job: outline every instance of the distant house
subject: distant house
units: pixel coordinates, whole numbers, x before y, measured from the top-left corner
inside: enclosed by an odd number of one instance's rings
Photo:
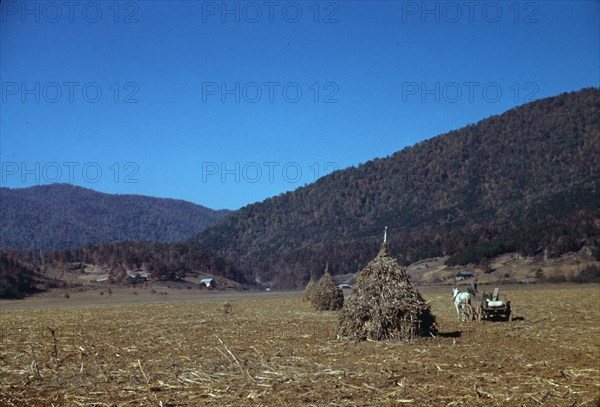
[[[210,289],[215,288],[215,280],[212,278],[204,278],[200,280],[200,287],[205,286]]]
[[[456,281],[459,281],[467,279],[474,277],[474,272],[462,271],[458,273],[457,274],[455,278]]]
[[[133,272],[128,275],[128,278],[135,282],[146,281],[150,280],[149,279],[149,274],[145,272]]]

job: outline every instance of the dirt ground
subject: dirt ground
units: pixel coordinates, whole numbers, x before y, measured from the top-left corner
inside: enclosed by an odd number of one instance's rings
[[[396,406],[400,405],[469,406],[599,406],[600,397],[600,285],[523,285],[501,288],[513,303],[513,322],[457,322],[449,287],[424,287],[420,291],[431,304],[441,330],[439,337],[415,342],[345,342],[332,337],[338,313],[313,311],[301,298],[301,293],[239,293],[213,294],[182,291],[180,296],[127,292],[66,298],[44,297],[0,303],[0,406],[300,406]]]

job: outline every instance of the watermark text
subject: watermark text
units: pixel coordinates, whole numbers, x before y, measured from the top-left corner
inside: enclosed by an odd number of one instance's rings
[[[74,161],[64,162],[36,162],[32,163],[8,161],[4,161],[0,163],[0,179],[2,184],[11,183],[70,183],[84,182],[89,183],[97,183],[104,179],[108,179],[115,183],[139,183],[138,175],[140,170],[139,164],[133,162],[128,162],[124,163],[114,162],[107,166],[104,166],[97,162],[78,162]]]
[[[325,163],[313,162],[308,165],[304,165],[298,162],[280,162],[270,161],[261,163],[253,161],[244,163],[238,162],[233,163],[217,162],[202,162],[201,175],[202,183],[215,182],[226,183],[230,182],[237,183],[257,183],[261,182],[270,183],[283,182],[296,184],[302,182],[313,182],[322,176],[339,169],[337,163],[329,161]]]
[[[124,82],[126,83],[115,82],[108,84],[104,84],[94,81],[86,82],[70,81],[58,82],[54,81],[46,82],[22,82],[7,81],[1,83],[1,103],[7,103],[11,102],[22,103],[74,103],[78,102],[93,103],[97,103],[103,101],[108,101],[114,103],[123,103],[130,104],[139,102],[138,95],[140,88],[138,84],[134,82]]]
[[[139,3],[130,1],[90,1],[86,2],[72,1],[9,1],[0,3],[0,20],[4,23],[10,22],[31,23],[67,23],[71,24],[81,22],[95,24],[105,20],[114,23],[132,24],[139,22]]]
[[[330,1],[326,2],[317,1],[309,2],[283,1],[265,1],[261,2],[253,1],[202,1],[201,19],[203,23],[213,22],[228,23],[247,23],[251,24],[261,22],[276,23],[280,22],[293,24],[305,21],[316,23],[330,24],[339,22],[338,18],[339,6],[337,2]]]
[[[339,103],[338,95],[340,87],[336,82],[325,82],[327,83],[314,82],[308,85],[304,85],[293,81],[281,83],[276,81],[256,82],[214,82],[202,82],[202,103],[219,102],[224,104],[229,103],[274,103],[278,102],[293,103],[297,103],[305,100],[314,103],[323,103],[328,104]]]
[[[524,2],[520,1],[508,2],[485,1],[487,2],[473,1],[402,1],[402,23],[414,22],[427,23],[498,23],[502,21],[508,21],[517,24],[538,24],[539,6],[537,2]]]
[[[417,101],[423,103],[456,103],[460,102],[477,103],[481,102],[496,103],[505,98],[510,98],[516,103],[525,103],[534,99],[539,90],[538,84],[534,82],[530,82],[520,83],[516,82],[506,85],[496,82],[485,82],[468,81],[464,82],[402,82],[402,103],[406,103],[412,101]]]

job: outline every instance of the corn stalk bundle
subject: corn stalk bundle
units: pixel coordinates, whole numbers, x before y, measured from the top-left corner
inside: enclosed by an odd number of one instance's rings
[[[317,283],[315,279],[311,278],[304,290],[303,295],[303,300],[312,302],[312,298],[313,298]]]
[[[337,337],[352,340],[412,340],[437,334],[436,318],[432,313],[429,305],[409,280],[406,269],[399,264],[388,254],[387,245],[384,243],[378,255],[362,270],[339,318]]]
[[[312,303],[315,308],[320,311],[324,311],[329,310],[329,311],[341,309],[344,303],[344,296],[341,288],[339,288],[337,284],[329,272],[327,270],[317,284],[312,299]]]

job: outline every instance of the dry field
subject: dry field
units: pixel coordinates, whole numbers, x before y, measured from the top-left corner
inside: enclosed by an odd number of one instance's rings
[[[422,288],[422,292],[438,318],[441,336],[414,343],[369,342],[359,343],[339,341],[331,336],[337,321],[337,312],[315,312],[301,300],[301,294],[265,294],[213,295],[177,302],[165,295],[162,303],[139,303],[91,306],[81,303],[68,307],[22,302],[2,303],[0,327],[0,406],[255,406],[304,405],[377,406],[420,405],[451,406],[598,406],[600,390],[600,289],[599,285],[507,286],[516,319],[510,322],[457,323],[448,288]]]

